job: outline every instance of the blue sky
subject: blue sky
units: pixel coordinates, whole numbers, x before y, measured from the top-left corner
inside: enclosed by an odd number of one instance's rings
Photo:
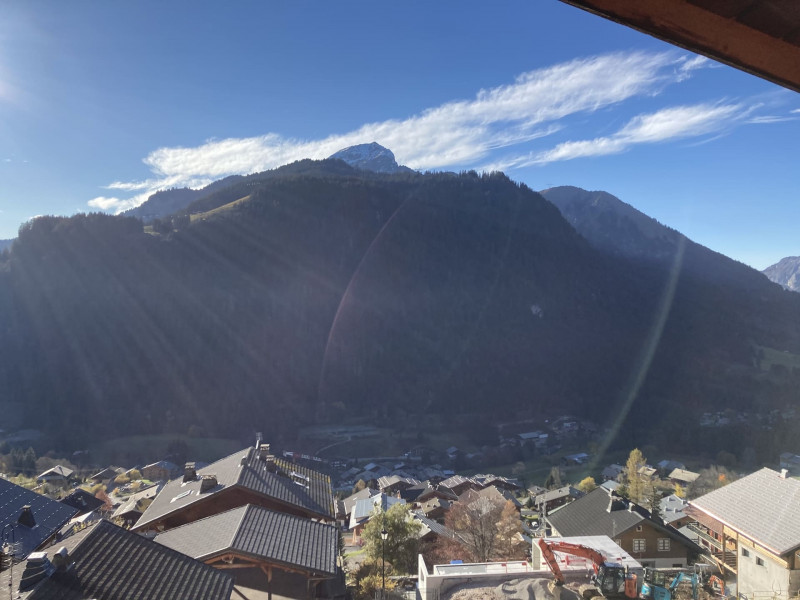
[[[376,141],[392,149],[402,164],[430,170],[499,169],[536,190],[562,184],[605,190],[708,247],[760,269],[800,250],[796,228],[800,215],[797,141],[800,137],[800,95],[552,0],[498,2],[386,3],[381,2],[169,3],[25,2],[0,4],[0,238],[13,238],[20,224],[33,216],[103,210],[114,212],[135,205],[160,187],[198,186],[230,174],[260,171],[304,157],[322,158],[347,145]]]

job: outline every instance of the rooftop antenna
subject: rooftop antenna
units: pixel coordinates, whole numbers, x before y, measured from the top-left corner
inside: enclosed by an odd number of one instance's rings
[[[261,432],[257,432],[256,437],[255,449],[258,450],[263,440],[263,433]]]

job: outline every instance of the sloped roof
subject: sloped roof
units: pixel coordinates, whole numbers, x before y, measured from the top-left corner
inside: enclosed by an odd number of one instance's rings
[[[698,509],[779,555],[784,554],[800,546],[800,481],[792,478],[782,478],[779,473],[768,468],[763,468],[758,471],[691,501],[689,505]]]
[[[651,526],[696,552],[701,550],[696,544],[675,529],[664,524],[661,519],[653,518],[647,510],[614,494],[602,487],[599,487],[584,496],[564,506],[547,516],[548,520],[561,536],[584,536],[601,535],[616,539],[620,534],[645,521]]]
[[[428,531],[433,533],[438,536],[443,536],[453,538],[455,537],[455,533],[450,529],[434,520],[427,517],[425,515],[418,512],[413,512],[411,516],[423,525],[423,528],[420,532],[419,537],[422,537],[428,533]]]
[[[688,484],[693,482],[699,477],[699,473],[692,472],[681,468],[677,468],[670,472],[668,478],[684,482]]]
[[[378,488],[382,490],[393,485],[400,483],[404,483],[406,488],[417,484],[420,482],[415,479],[394,474],[395,475],[383,476],[377,480]]]
[[[95,497],[94,495],[82,489],[75,489],[70,494],[63,498],[60,502],[77,510],[79,514],[91,512],[105,505],[104,501]]]
[[[687,516],[684,510],[687,506],[687,502],[674,494],[663,497],[660,501],[660,514],[663,520],[667,523],[671,523],[684,517]]]
[[[55,573],[35,587],[27,600],[116,600],[120,598],[168,598],[172,600],[229,600],[233,587],[233,579],[229,575],[143,537],[129,532],[107,521],[101,521],[65,542],[75,569]]]
[[[341,501],[343,514],[345,516],[351,513],[357,501],[363,499],[371,497],[379,493],[377,490],[366,487],[351,495]]]
[[[336,571],[338,532],[336,526],[322,523],[252,505],[247,505],[172,529],[156,536],[155,542],[197,559],[204,560],[231,552],[244,554],[259,559],[313,572],[334,575]]]
[[[178,465],[169,461],[162,460],[144,466],[142,469],[155,468],[161,468],[170,471],[175,471],[179,470]]]
[[[25,557],[55,533],[77,513],[77,509],[24,488],[0,477],[0,531],[3,531],[7,524],[12,524],[14,528],[14,540],[19,546],[15,555],[19,558]],[[17,523],[23,508],[29,504],[36,525],[32,527]]]
[[[93,480],[96,479],[112,479],[116,477],[116,476],[125,472],[124,468],[113,466],[110,466],[94,474],[89,478]]]
[[[242,488],[285,504],[295,506],[321,517],[334,518],[334,505],[331,484],[328,476],[299,465],[290,463],[280,458],[274,458],[279,473],[268,472],[265,462],[259,459],[259,450],[250,447],[224,458],[197,471],[198,479],[184,483],[181,476],[167,483],[136,524],[136,529],[141,529],[149,523],[178,512],[187,506],[214,496],[234,486]],[[216,475],[218,486],[204,493],[200,493],[201,475]]]
[[[475,484],[475,483],[472,479],[459,475],[454,475],[439,483],[440,486],[453,490],[452,489],[457,487],[465,483]]]
[[[535,504],[538,506],[545,503],[566,497],[571,497],[578,498],[582,497],[584,493],[570,485],[555,489],[550,490],[542,494],[537,495],[534,500]]]
[[[73,470],[68,468],[61,465],[56,465],[37,476],[37,479],[48,477],[60,477],[67,478],[71,476],[74,472]]]
[[[602,472],[602,477],[607,477],[613,479],[617,477],[621,474],[625,472],[625,467],[621,465],[615,464],[611,464],[604,468]]]
[[[379,493],[369,498],[357,500],[351,513],[350,524],[350,528],[354,527],[362,520],[367,519],[379,505],[382,511],[386,511],[395,504],[406,504],[405,500],[382,493]]]
[[[643,516],[637,511],[628,511],[626,503],[603,488],[596,488],[595,490],[561,508],[547,517],[552,526],[563,536],[590,535],[604,535],[613,538],[644,520]],[[611,502],[615,503],[611,512],[607,511]]]

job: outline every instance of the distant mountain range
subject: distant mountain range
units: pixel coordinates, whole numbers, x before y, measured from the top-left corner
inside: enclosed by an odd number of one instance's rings
[[[782,259],[777,263],[766,268],[763,272],[770,280],[781,285],[786,289],[791,290],[796,292],[800,292],[800,257],[787,257]]]
[[[124,215],[140,218],[146,223],[151,223],[157,219],[163,219],[183,210],[198,199],[242,181],[252,182],[271,177],[274,173],[269,171],[248,176],[231,176],[212,183],[201,189],[177,188],[156,192],[141,205],[125,212]],[[340,160],[357,169],[381,173],[413,172],[407,167],[398,165],[392,151],[374,142],[349,147],[339,151],[328,158]]]
[[[0,252],[7,248],[10,248],[14,241],[14,239],[9,239],[7,240],[0,240]]]
[[[372,423],[408,430],[425,423],[484,435],[500,419],[542,419],[570,412],[620,430],[618,443],[741,453],[743,436],[765,456],[790,439],[774,428],[766,438],[698,430],[701,413],[726,409],[764,414],[796,401],[800,372],[790,369],[764,370],[764,348],[800,354],[800,295],[788,294],[758,272],[692,242],[605,193],[558,187],[539,194],[501,174],[424,174],[402,169],[389,173],[358,169],[339,159],[301,161],[270,171],[221,181],[200,191],[191,203],[145,232],[139,219],[101,215],[39,218],[23,226],[12,252],[0,266],[0,411],[22,415],[22,425],[44,430],[56,446],[75,447],[87,436],[112,438],[123,433],[203,432],[213,436],[238,436],[257,427],[273,440],[291,440],[301,426],[322,423]],[[372,154],[355,152],[357,161]]]

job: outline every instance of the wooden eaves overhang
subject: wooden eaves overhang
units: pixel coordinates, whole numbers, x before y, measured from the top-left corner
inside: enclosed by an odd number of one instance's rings
[[[675,45],[706,56],[796,91],[800,91],[800,3],[796,0],[560,0],[564,2],[643,32]]]
[[[301,575],[306,578],[307,597],[312,598],[316,595],[314,591],[319,584],[325,580],[332,579],[335,575],[302,568],[298,566],[286,564],[279,561],[251,555],[233,550],[227,550],[222,554],[200,560],[207,565],[221,570],[249,568],[259,568],[267,578],[268,599],[272,600],[272,589],[273,569],[276,568],[285,572]],[[234,588],[234,592],[246,600],[244,596]]]

